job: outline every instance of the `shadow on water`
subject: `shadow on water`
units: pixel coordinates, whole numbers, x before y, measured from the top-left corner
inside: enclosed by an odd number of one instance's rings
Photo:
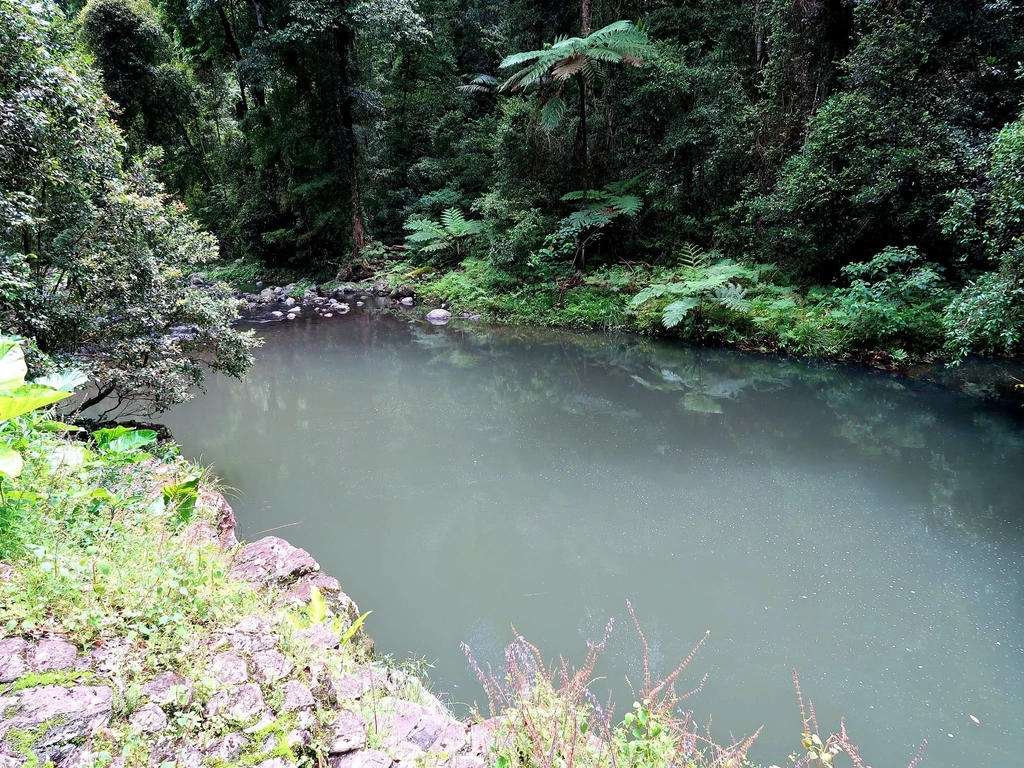
[[[688,705],[738,736],[766,725],[752,758],[780,764],[799,744],[799,719],[789,671],[797,666],[824,728],[836,727],[841,713],[869,764],[906,765],[922,737],[930,740],[926,766],[1013,764],[1024,714],[1024,513],[1020,500],[1024,431],[1013,413],[935,386],[862,369],[687,347],[630,336],[569,334],[535,329],[441,328],[381,313],[354,313],[337,321],[310,319],[263,326],[257,366],[244,384],[215,379],[205,395],[169,414],[168,423],[188,454],[213,462],[226,483],[240,489],[235,508],[246,535],[291,524],[280,533],[313,553],[373,615],[369,629],[383,652],[422,655],[434,664],[435,687],[459,704],[486,703],[458,648],[464,639],[478,658],[498,665],[512,625],[548,653],[580,657],[611,615],[619,622],[598,671],[622,708],[633,700],[627,680],[638,680],[639,645],[624,611],[627,598],[637,609],[661,671],[668,672],[709,628],[711,640],[691,666],[693,684],[709,672],[708,684]]]

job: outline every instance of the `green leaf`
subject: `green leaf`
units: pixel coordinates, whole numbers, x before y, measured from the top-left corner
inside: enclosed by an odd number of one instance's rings
[[[540,118],[541,127],[549,133],[555,129],[561,121],[566,111],[566,105],[563,99],[557,96],[548,100],[542,108]]]
[[[164,485],[162,495],[165,507],[174,507],[175,514],[171,522],[173,528],[179,528],[190,523],[194,515],[196,503],[198,499],[199,477],[181,483]]]
[[[151,430],[136,430],[120,436],[110,441],[107,445],[105,450],[118,454],[130,454],[135,452],[147,445],[149,445],[157,441],[157,435],[155,431]]]
[[[8,338],[0,337],[0,391],[17,388],[24,384],[27,373],[27,367],[24,360],[24,353],[19,343]]]
[[[6,391],[0,394],[0,422],[5,421],[70,397],[70,393],[56,390],[43,386],[32,384],[27,384]]]
[[[343,635],[341,638],[341,644],[344,645],[352,638],[372,612],[373,611],[368,611],[359,617]]]
[[[23,460],[21,454],[8,446],[0,445],[0,475],[12,479],[17,477],[22,473],[23,467]]]
[[[307,611],[312,624],[319,624],[327,617],[327,606],[321,592],[317,586],[310,587],[310,601],[307,607]]]
[[[85,430],[80,427],[53,420],[45,420],[37,425],[38,428],[44,431],[51,432],[80,432]]]
[[[673,328],[680,324],[689,312],[699,305],[699,299],[695,297],[687,297],[675,301],[666,306],[663,311],[662,322],[665,328]]]
[[[72,393],[76,388],[87,384],[89,380],[87,376],[80,371],[74,369],[53,373],[37,379],[32,383],[50,387],[56,390]]]

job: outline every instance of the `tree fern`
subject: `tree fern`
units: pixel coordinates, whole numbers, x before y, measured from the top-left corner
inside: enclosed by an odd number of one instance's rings
[[[709,259],[709,254],[699,246],[688,242],[681,247],[679,255],[679,264],[686,269],[695,270],[703,269],[707,267]]]
[[[476,220],[468,220],[460,209],[452,207],[442,211],[440,222],[436,222],[424,217],[412,217],[405,222],[404,227],[408,233],[405,238],[407,246],[415,252],[430,254],[452,251],[457,258],[461,258],[463,241],[481,233],[483,229],[483,222]]]
[[[671,302],[663,309],[662,322],[665,328],[670,329],[675,327],[681,323],[689,313],[692,310],[699,306],[700,302],[699,298],[691,296]]]

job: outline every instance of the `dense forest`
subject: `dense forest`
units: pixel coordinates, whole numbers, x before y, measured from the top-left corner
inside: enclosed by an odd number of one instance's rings
[[[6,325],[49,355],[105,344],[103,389],[146,388],[161,405],[195,379],[192,357],[162,362],[155,328],[172,322],[212,329],[191,341],[198,355],[214,346],[220,369],[242,370],[250,341],[228,329],[230,295],[172,277],[156,279],[161,264],[185,278],[213,259],[232,266],[221,274],[239,282],[277,275],[324,280],[411,282],[421,296],[513,321],[673,331],[687,338],[831,356],[874,356],[892,363],[928,356],[1016,352],[1024,338],[1024,117],[1024,7],[1009,0],[727,0],[543,3],[526,0],[97,0],[34,4],[2,0],[0,185],[3,244],[0,293]],[[161,392],[160,364],[178,371],[175,392]],[[118,330],[119,341],[98,341],[86,327]],[[196,289],[185,313],[179,292]]]

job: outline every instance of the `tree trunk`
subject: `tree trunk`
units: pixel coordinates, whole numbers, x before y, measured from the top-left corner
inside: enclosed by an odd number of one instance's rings
[[[588,137],[587,132],[587,85],[582,73],[576,73],[576,78],[579,91],[578,123],[574,141],[573,162],[582,168],[584,184],[584,189],[589,189]]]
[[[581,0],[581,15],[580,36],[585,38],[590,34],[591,24],[592,0]]]
[[[354,47],[352,30],[347,26],[334,28],[334,42],[338,71],[338,98],[342,135],[349,175],[352,224],[353,257],[357,256],[366,246],[368,238],[362,211],[358,167],[358,150],[355,136],[348,61],[349,50]]]

